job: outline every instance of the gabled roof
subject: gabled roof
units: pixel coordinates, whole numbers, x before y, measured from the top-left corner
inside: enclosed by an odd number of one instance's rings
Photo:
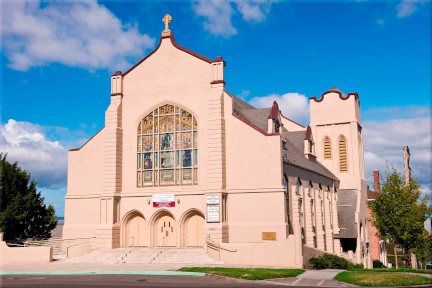
[[[195,57],[208,63],[210,63],[223,62],[225,66],[226,64],[225,60],[224,62],[222,58],[223,57],[218,56],[213,60],[210,59],[193,51],[186,48],[177,44],[174,38],[174,36],[172,33],[170,36],[161,36],[160,39],[159,45],[152,51],[124,73],[121,75],[125,76],[126,75],[143,62],[158,50],[161,45],[163,39],[168,38],[169,38],[173,46],[180,50],[189,54]],[[119,75],[118,72],[122,73],[118,70],[114,75]]]
[[[357,228],[355,220],[355,215],[357,204],[357,190],[353,189],[341,189],[338,193],[338,222],[340,230],[339,234],[334,237],[338,239],[345,238],[357,238]]]
[[[283,150],[283,160],[285,163],[293,165],[316,173],[323,176],[327,177],[331,179],[338,180],[337,176],[336,176],[329,170],[323,165],[319,162],[313,157],[309,158],[305,157],[304,152],[304,142],[306,131],[300,131],[290,132],[284,128],[282,134],[283,138],[286,142],[285,146],[287,150]]]
[[[306,136],[306,131],[301,131],[289,132],[285,127],[281,131],[282,137],[286,144],[286,150],[282,150],[283,161],[288,164],[296,166],[316,173],[332,179],[339,180],[336,176],[315,159],[306,158],[304,154],[304,140]],[[233,115],[237,117],[240,116],[243,120],[245,122],[266,136],[273,135],[279,135],[279,133],[268,134],[267,131],[268,120],[274,110],[274,106],[278,109],[276,101],[274,102],[272,107],[259,109],[256,108],[239,98],[228,92],[225,92],[232,98],[233,104]]]

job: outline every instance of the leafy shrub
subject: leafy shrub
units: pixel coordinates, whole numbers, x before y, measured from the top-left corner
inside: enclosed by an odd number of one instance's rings
[[[386,268],[386,267],[381,261],[377,260],[373,260],[373,268]]]
[[[309,260],[309,262],[312,266],[313,269],[351,269],[355,268],[359,269],[363,268],[363,264],[354,264],[344,258],[334,255],[326,253],[319,257],[314,257]]]

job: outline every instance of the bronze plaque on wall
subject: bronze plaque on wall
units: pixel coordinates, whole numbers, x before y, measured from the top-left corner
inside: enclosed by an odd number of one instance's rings
[[[276,232],[262,232],[262,240],[276,240]]]

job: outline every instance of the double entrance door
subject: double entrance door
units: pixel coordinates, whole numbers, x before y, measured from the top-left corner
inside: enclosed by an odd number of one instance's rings
[[[165,215],[160,218],[157,222],[156,227],[156,246],[173,246],[171,247],[177,246],[177,226],[175,221],[171,216],[167,215]]]

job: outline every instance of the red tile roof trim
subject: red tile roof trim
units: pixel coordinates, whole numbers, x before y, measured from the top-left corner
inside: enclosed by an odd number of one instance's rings
[[[78,151],[82,148],[89,142],[100,132],[105,128],[103,127],[97,132],[87,141],[79,148],[70,149],[69,151]]]
[[[161,36],[160,39],[159,45],[152,51],[123,74],[124,77],[127,74],[131,71],[148,58],[158,50],[161,45],[162,41],[162,39],[169,38],[174,47],[200,59],[208,63],[219,62],[223,61],[225,66],[227,64],[221,59],[223,58],[219,56],[214,59],[216,60],[212,60],[204,56],[190,50],[177,44],[176,42],[173,34],[169,35],[171,36]]]
[[[310,139],[311,137],[311,128],[308,124],[306,132],[305,140],[312,140]]]
[[[273,136],[280,135],[280,133],[268,133],[265,131],[256,126],[248,120],[244,118],[238,114],[234,112],[233,111],[232,115],[246,124],[256,130],[262,134],[266,136]]]
[[[122,75],[121,71],[116,71],[115,73],[111,75],[111,77],[115,76]]]
[[[298,125],[304,128],[306,128],[306,127],[288,118],[283,115],[281,111],[281,116],[287,120],[291,121],[289,122],[293,122],[293,123]]]
[[[221,83],[225,84],[225,81],[223,80],[217,80],[213,81],[209,84],[217,84]]]
[[[275,120],[277,118],[279,110],[278,105],[276,101],[275,100],[272,106],[271,114],[269,115],[268,119],[272,119]]]
[[[347,93],[349,94],[345,97],[344,97],[341,91],[337,91],[332,89],[332,90],[327,91],[323,93],[320,99],[318,99],[314,96],[309,98],[310,100],[314,100],[316,102],[321,102],[324,100],[324,96],[328,93],[335,93],[339,94],[339,98],[342,100],[346,100],[350,98],[350,96],[354,96],[356,101],[360,104],[359,98],[357,92],[355,92]]]
[[[111,93],[111,96],[119,96],[117,95],[123,96],[123,93]]]

